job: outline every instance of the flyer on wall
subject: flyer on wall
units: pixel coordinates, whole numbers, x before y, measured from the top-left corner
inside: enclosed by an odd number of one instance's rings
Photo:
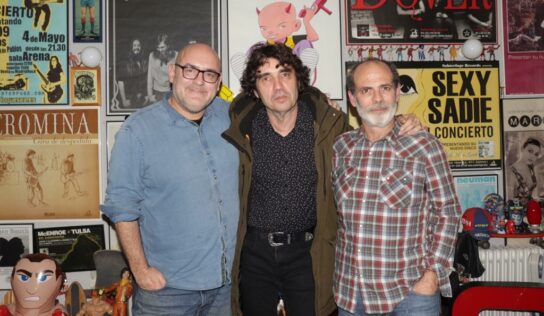
[[[448,156],[451,169],[500,169],[502,153],[501,146],[501,135],[498,62],[473,62],[463,61],[461,62],[400,62],[396,63],[400,77],[401,93],[397,114],[414,113],[428,130],[440,140]],[[355,63],[347,63],[345,68],[349,67]]]
[[[531,97],[544,96],[544,1],[540,0],[529,1],[521,0],[507,0],[503,2],[504,38],[504,60],[505,96],[510,97]]]
[[[470,38],[478,38],[484,43],[497,43],[496,14],[495,0],[458,1],[446,0],[415,0],[411,1],[395,0],[346,0],[346,28],[347,44],[390,43],[405,43],[409,44],[434,42],[441,43],[461,43]]]
[[[84,226],[58,227],[39,228],[34,230],[34,252],[47,254],[57,260],[60,264],[64,272],[95,270],[93,255],[95,251],[105,249],[104,225],[86,225]]]
[[[0,0],[0,104],[19,105],[53,104],[58,105],[68,104],[68,77],[67,73],[68,65],[68,6],[65,0]]]
[[[516,99],[516,100],[503,100],[503,121],[505,164],[505,199],[522,198],[531,198],[544,200],[544,105],[539,99]]]
[[[78,108],[79,109],[0,110],[0,157],[6,161],[6,167],[0,180],[0,202],[11,207],[0,211],[0,220],[45,219],[91,219],[99,217],[99,120],[98,109]]]

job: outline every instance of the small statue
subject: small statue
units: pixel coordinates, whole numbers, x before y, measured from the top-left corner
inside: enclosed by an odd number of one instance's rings
[[[113,307],[99,296],[95,291],[93,291],[91,300],[84,304],[84,305],[76,315],[77,316],[102,316],[106,314],[111,315],[113,312]]]
[[[12,271],[10,280],[15,299],[15,304],[4,305],[0,305],[0,316],[22,315],[25,316],[37,315],[68,316],[63,305],[57,303],[56,297],[60,294],[66,279],[65,275],[60,266],[53,258],[46,254],[38,253],[24,256],[17,262]]]
[[[119,282],[117,282],[106,288],[98,290],[98,295],[105,295],[110,294],[114,296],[112,303],[113,308],[112,312],[112,316],[127,316],[127,305],[129,300],[133,293],[132,276],[128,268],[123,268],[121,272],[121,278]]]

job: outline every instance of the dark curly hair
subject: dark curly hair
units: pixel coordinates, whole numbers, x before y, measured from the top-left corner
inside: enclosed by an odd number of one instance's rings
[[[275,44],[271,45],[267,44],[262,44],[253,49],[249,58],[241,80],[241,85],[243,92],[255,98],[257,98],[255,93],[257,92],[256,86],[257,72],[259,68],[265,64],[268,59],[273,58],[278,60],[280,65],[293,69],[297,79],[299,93],[310,85],[310,78],[309,80],[310,69],[304,65],[298,56],[294,55],[290,48],[282,44]]]

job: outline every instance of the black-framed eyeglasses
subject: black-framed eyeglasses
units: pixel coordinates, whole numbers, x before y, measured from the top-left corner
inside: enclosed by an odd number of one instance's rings
[[[190,65],[181,65],[176,63],[175,66],[176,66],[182,69],[182,74],[184,78],[188,79],[193,80],[198,77],[199,74],[202,73],[202,77],[205,82],[210,83],[216,83],[220,76],[220,73],[217,72],[212,70],[201,70],[194,67]]]

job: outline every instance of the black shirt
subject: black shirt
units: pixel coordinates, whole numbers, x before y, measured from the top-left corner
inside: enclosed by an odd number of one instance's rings
[[[265,108],[261,109],[256,115],[252,123],[252,145],[254,157],[252,176],[249,199],[248,226],[267,232],[298,232],[307,230],[315,226],[316,220],[316,196],[317,174],[314,155],[314,136],[313,118],[309,108],[299,103],[295,127],[287,136],[283,137],[275,132],[269,121]]]

